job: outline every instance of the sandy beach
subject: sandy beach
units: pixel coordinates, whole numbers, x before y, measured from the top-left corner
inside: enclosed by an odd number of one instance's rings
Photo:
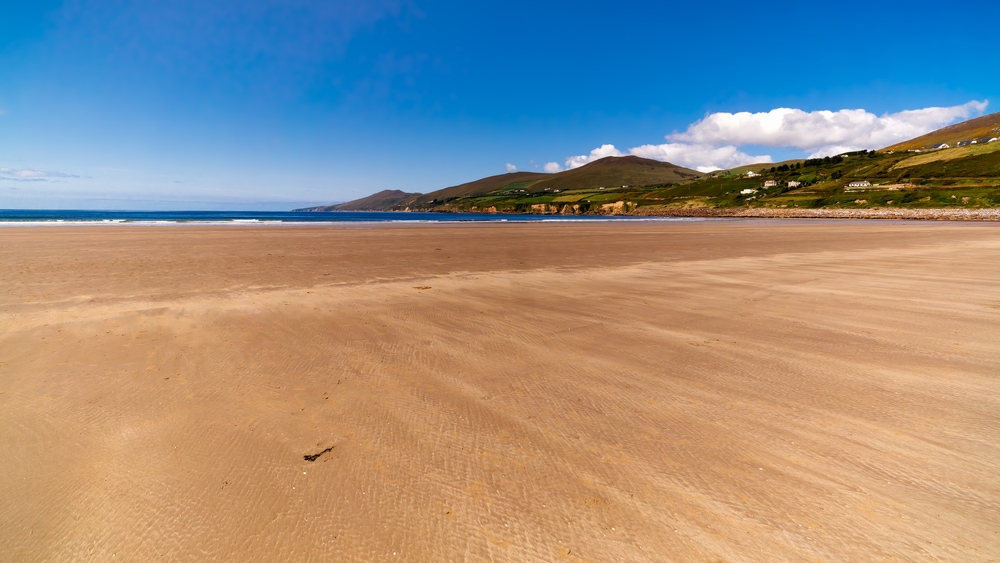
[[[727,221],[608,223],[4,228],[0,238],[0,561],[630,561],[995,561],[1000,553],[1000,223],[733,220]]]

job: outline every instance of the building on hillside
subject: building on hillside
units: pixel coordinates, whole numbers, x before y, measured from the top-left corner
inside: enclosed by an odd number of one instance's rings
[[[957,143],[957,146],[960,147],[967,146],[975,142],[976,141],[961,141]]]
[[[1000,139],[1000,138],[996,137],[992,138],[987,142],[994,142]]]
[[[745,175],[746,178],[753,178],[758,177],[761,175],[752,171],[748,171]]]
[[[743,195],[747,195],[755,193],[759,190],[755,189],[752,189],[748,188],[749,189],[745,189],[741,190],[740,194]]]
[[[772,180],[769,180],[764,182],[764,188],[769,188],[777,186],[777,182]]]
[[[855,189],[860,188],[867,188],[873,186],[870,182],[866,180],[861,181],[851,181],[846,187]]]
[[[940,143],[942,144],[938,144],[931,147],[933,149],[944,149],[951,148],[949,144],[945,143]]]
[[[802,186],[801,182],[797,181],[788,181],[787,183],[787,187],[792,188],[797,188]]]

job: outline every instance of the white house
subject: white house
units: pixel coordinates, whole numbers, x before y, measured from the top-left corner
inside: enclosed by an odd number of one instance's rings
[[[796,188],[802,186],[801,182],[797,181],[788,181],[786,185],[790,188]]]
[[[743,195],[747,195],[755,193],[759,190],[755,189],[748,189],[750,188],[741,190],[740,194]]]
[[[753,178],[758,177],[761,175],[752,171],[748,171],[745,175],[745,177],[749,178]]]
[[[777,182],[772,180],[765,181],[764,188],[768,188],[777,186]]]
[[[1000,139],[1000,138],[996,137],[992,138],[987,142],[994,142]]]
[[[849,183],[848,186],[850,188],[864,188],[873,186],[869,181],[865,180],[863,181],[854,181]]]

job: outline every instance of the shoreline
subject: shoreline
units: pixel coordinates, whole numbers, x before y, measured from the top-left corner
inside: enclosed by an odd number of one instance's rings
[[[691,221],[721,219],[824,219],[944,221],[965,222],[1000,222],[1000,208],[928,208],[924,209],[894,208],[845,209],[841,208],[640,208],[627,211],[627,202],[618,202],[608,213],[561,213],[557,212],[509,213],[493,213],[481,210],[467,210],[447,209],[436,211],[343,211],[323,212],[330,215],[344,213],[344,218],[327,217],[307,220],[292,218],[277,218],[272,215],[251,216],[253,212],[221,210],[220,214],[248,214],[241,218],[209,218],[201,219],[186,217],[173,218],[168,215],[183,215],[188,212],[120,212],[124,215],[159,213],[167,217],[133,218],[129,217],[75,218],[28,219],[24,220],[0,220],[0,229],[46,227],[136,226],[140,227],[163,226],[305,226],[312,225],[329,227],[364,224],[402,224],[525,223],[585,223],[598,224],[611,222],[654,221]],[[113,214],[119,212],[109,211],[94,211],[98,214]],[[300,212],[307,216],[313,212]]]
[[[814,209],[798,208],[640,208],[627,212],[595,213],[520,213],[512,212],[496,213],[480,210],[451,210],[421,211],[390,210],[346,211],[342,213],[391,213],[398,214],[419,213],[462,214],[491,216],[495,215],[533,217],[559,217],[570,222],[575,217],[585,220],[593,220],[636,217],[651,218],[698,218],[702,219],[727,218],[810,219],[814,218],[839,219],[949,221],[1000,222],[1000,208],[957,209],[953,208],[868,208],[864,209],[818,208]]]
[[[955,209],[947,208],[919,209],[895,208],[860,209],[842,209],[828,208],[806,209],[768,208],[722,208],[652,209],[639,208],[629,214],[633,216],[694,217],[707,218],[711,217],[752,218],[797,218],[858,219],[896,220],[965,221],[995,222],[1000,220],[1000,208]]]

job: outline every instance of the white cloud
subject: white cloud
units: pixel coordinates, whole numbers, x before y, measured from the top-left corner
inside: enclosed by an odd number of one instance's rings
[[[644,145],[630,149],[627,154],[671,163],[705,172],[760,162],[772,162],[770,155],[751,156],[731,145],[719,147],[702,144],[668,143],[660,145]],[[605,144],[586,155],[569,157],[565,162],[568,169],[576,168],[608,156],[626,156],[612,144]]]
[[[30,169],[15,169],[4,167],[0,167],[0,180],[9,180],[29,182],[32,181],[47,181],[54,178],[78,178],[78,176],[59,172],[41,171]]]
[[[550,162],[545,164],[543,168],[545,172],[550,173],[556,173],[561,171],[562,167],[556,162]]]
[[[517,166],[513,164],[509,163],[506,163],[505,165],[507,173],[513,172],[517,170]]]
[[[648,144],[629,149],[628,154],[664,161],[705,172],[761,162],[773,162],[771,155],[750,155],[739,148],[746,145],[793,149],[808,152],[810,158],[839,154],[855,150],[880,148],[917,137],[955,122],[983,113],[990,102],[974,100],[961,105],[946,107],[933,107],[889,113],[879,116],[863,109],[828,110],[807,112],[799,109],[779,108],[766,112],[714,113],[689,126],[686,131],[666,136],[667,144]],[[625,155],[612,144],[605,144],[586,155],[572,156],[566,159],[566,168],[575,168],[608,156],[621,156]]]
[[[579,167],[599,159],[611,156],[625,156],[613,144],[605,144],[600,147],[592,150],[589,155],[584,155],[568,157],[565,162],[566,168],[571,169]]]
[[[644,145],[630,149],[630,154],[646,158],[669,162],[681,166],[695,169],[701,172],[710,172],[715,170],[732,168],[749,164],[767,162],[773,162],[770,155],[753,156],[740,151],[736,146],[728,145],[719,147],[703,144],[669,143],[658,145]]]
[[[983,113],[989,101],[971,101],[961,105],[948,107],[934,107],[900,112],[878,116],[863,109],[844,109],[837,111],[818,111],[806,112],[799,109],[779,108],[766,112],[714,113],[693,124],[684,132],[666,136],[669,141],[717,146],[724,145],[756,145],[774,147],[789,147],[821,154],[880,148],[917,137],[962,119]]]

